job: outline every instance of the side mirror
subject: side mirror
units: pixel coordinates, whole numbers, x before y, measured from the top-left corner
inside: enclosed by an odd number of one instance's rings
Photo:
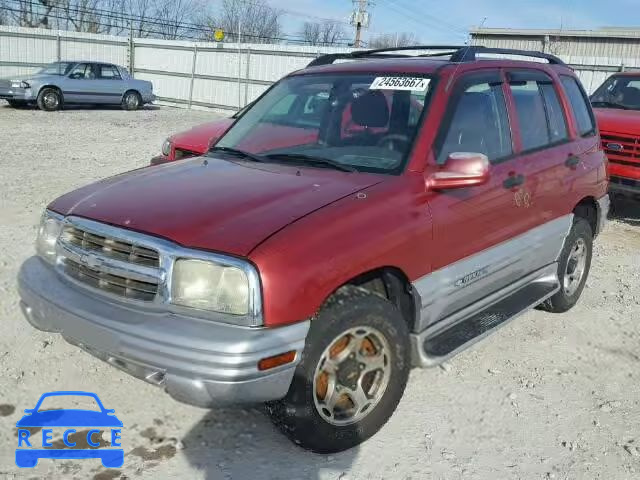
[[[426,179],[427,187],[433,190],[442,190],[463,188],[482,185],[487,183],[490,177],[489,162],[487,155],[478,153],[460,152],[450,153],[445,163],[440,170],[433,173]]]

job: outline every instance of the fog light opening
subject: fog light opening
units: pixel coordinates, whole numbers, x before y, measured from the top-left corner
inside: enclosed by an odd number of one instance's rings
[[[258,362],[258,370],[263,371],[268,370],[284,365],[294,362],[296,358],[296,351],[290,351],[275,356],[269,357],[263,359]]]

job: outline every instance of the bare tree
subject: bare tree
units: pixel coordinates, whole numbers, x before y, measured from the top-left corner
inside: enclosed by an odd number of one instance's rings
[[[6,8],[7,8],[6,4],[4,0],[0,0],[0,25],[5,25],[8,21],[7,11]]]
[[[322,23],[314,22],[305,22],[300,33],[304,41],[312,45],[321,45],[325,46],[343,42],[346,38],[346,32],[342,25],[338,22],[331,21],[327,21]]]
[[[371,38],[369,44],[369,48],[389,48],[409,46],[419,44],[419,40],[415,34],[403,32],[404,33],[382,34]]]
[[[60,6],[65,0],[18,0],[11,4],[10,17],[16,25],[20,26],[29,27],[50,28],[51,20],[54,20],[55,13],[52,14],[55,8]]]
[[[206,36],[211,37],[215,29],[222,29],[225,33],[226,39],[230,41],[236,41],[258,43],[275,43],[282,32],[281,20],[282,12],[269,6],[265,0],[223,0],[220,12],[216,15],[205,20],[211,32]]]
[[[162,38],[167,39],[176,39],[188,36],[193,35],[193,28],[189,26],[200,12],[203,6],[198,0],[162,0],[156,3],[156,12],[154,16],[159,20],[159,24],[155,26],[156,34]]]

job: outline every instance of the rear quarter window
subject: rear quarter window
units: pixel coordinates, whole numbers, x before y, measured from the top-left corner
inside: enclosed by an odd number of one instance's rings
[[[580,136],[587,136],[595,134],[595,120],[586,95],[583,89],[575,78],[568,76],[561,76],[561,81],[570,103]]]

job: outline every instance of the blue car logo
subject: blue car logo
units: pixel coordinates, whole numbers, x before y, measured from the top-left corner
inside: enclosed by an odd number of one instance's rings
[[[122,448],[101,448],[101,432],[110,428],[110,447],[120,447],[122,422],[114,415],[114,410],[105,408],[96,393],[77,391],[59,391],[42,394],[34,409],[25,409],[26,414],[15,424],[18,429],[18,447],[16,451],[16,466],[23,468],[34,468],[40,458],[73,459],[100,458],[104,467],[109,468],[121,467],[124,462],[124,452]],[[38,411],[46,398],[59,396],[75,396],[92,397],[101,411],[78,409],[58,409]],[[79,434],[77,428],[88,428],[85,438],[87,446],[94,448],[74,448],[78,442],[71,440]],[[61,446],[59,440],[55,445],[51,442],[54,428],[64,428],[62,439],[63,445],[69,448],[55,448]],[[32,431],[33,427],[41,428],[41,443]]]

